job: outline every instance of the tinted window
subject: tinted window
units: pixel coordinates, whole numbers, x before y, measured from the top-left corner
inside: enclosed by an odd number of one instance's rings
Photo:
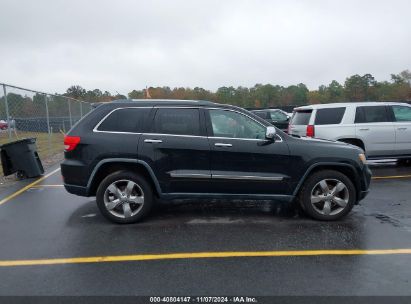
[[[298,110],[300,111],[295,111],[291,120],[291,123],[289,124],[296,125],[308,125],[309,121],[311,116],[312,110]]]
[[[158,109],[156,113],[154,124],[154,131],[157,133],[164,134],[187,135],[200,135],[200,128],[199,109],[174,109],[166,108],[164,109]]]
[[[315,125],[339,124],[340,124],[344,115],[346,108],[344,107],[340,107],[342,108],[332,108],[318,109],[317,112],[315,121]]]
[[[286,121],[288,119],[287,115],[279,111],[270,111],[270,115],[272,120],[275,121]]]
[[[215,137],[241,138],[250,139],[265,139],[265,127],[255,121],[247,116],[236,112],[231,111],[217,110],[209,110],[213,133]]]
[[[411,121],[411,107],[403,106],[392,106],[396,122],[397,121]]]
[[[112,112],[100,125],[97,130],[102,131],[128,132],[132,132],[137,133],[142,132],[143,124],[143,120],[145,116],[149,113],[150,109],[144,108],[129,108],[125,109],[119,109]]]
[[[389,120],[387,111],[385,106],[365,106],[361,107],[357,107],[355,121],[355,123],[365,123],[384,122],[388,122]]]

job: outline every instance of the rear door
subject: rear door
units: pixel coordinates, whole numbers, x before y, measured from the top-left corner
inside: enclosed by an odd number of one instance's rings
[[[154,109],[155,112],[152,118],[151,131],[142,135],[139,146],[139,154],[152,168],[160,184],[161,189],[163,193],[198,193],[207,192],[207,182],[211,179],[210,168],[210,162],[209,158],[210,154],[209,144],[206,135],[203,116],[198,108],[165,108],[160,108]]]
[[[345,106],[340,107],[336,106],[331,108],[325,108],[317,109],[314,122],[315,128],[315,137],[320,139],[337,140],[343,138],[351,138],[355,137],[355,125],[353,124],[342,123],[347,109]]]
[[[372,157],[376,157],[391,156],[395,154],[395,130],[389,110],[384,104],[380,106],[358,106],[356,110],[355,122],[356,136],[364,142],[367,156]]]
[[[396,154],[401,155],[411,155],[411,106],[401,105],[393,105],[391,108],[393,113],[394,119],[394,125],[396,137],[396,141],[395,146]]]
[[[294,112],[289,124],[289,133],[292,135],[302,136],[306,136],[307,126],[308,125],[309,125],[310,120],[313,110],[311,109],[296,109]]]

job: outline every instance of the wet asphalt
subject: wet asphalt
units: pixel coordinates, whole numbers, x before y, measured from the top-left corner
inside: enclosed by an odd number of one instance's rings
[[[93,198],[86,198],[70,195],[61,187],[34,187],[0,206],[0,260],[40,259],[163,253],[200,252],[346,249],[388,249],[411,248],[411,178],[373,180],[369,196],[353,209],[350,215],[338,222],[316,222],[302,215],[292,206],[265,201],[179,201],[157,207],[143,223],[131,225],[117,225],[106,221],[99,213]],[[0,295],[241,295],[255,296],[262,295],[411,295],[411,254],[397,255],[361,255],[216,258],[96,263],[0,267]],[[393,162],[375,164],[371,166],[374,176],[411,175],[411,167],[400,167]],[[61,176],[59,172],[40,182],[40,185],[62,185]],[[12,187],[0,195],[4,197],[17,189]]]

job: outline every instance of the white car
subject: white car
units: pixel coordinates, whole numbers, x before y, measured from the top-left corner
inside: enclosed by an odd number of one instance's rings
[[[354,102],[352,103],[340,103],[312,105],[295,108],[289,124],[289,134],[345,142],[361,147],[366,152],[367,158],[372,159],[397,158],[404,159],[411,158],[411,105],[406,103],[382,102]]]

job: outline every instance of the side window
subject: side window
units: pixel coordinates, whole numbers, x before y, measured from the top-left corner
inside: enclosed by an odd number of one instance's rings
[[[200,122],[199,111],[198,109],[170,108],[161,108],[157,110],[154,121],[154,132],[162,134],[187,135],[192,135],[197,136],[201,135],[200,128]]]
[[[395,119],[397,122],[406,121],[411,121],[411,107],[405,106],[392,106],[393,111],[394,113]]]
[[[223,110],[209,110],[210,118],[212,127],[213,135],[216,137],[241,138],[248,139],[265,139],[265,127],[255,121],[247,116],[236,112]]]
[[[269,118],[266,112],[262,111],[254,111],[253,113],[261,118],[265,119]]]
[[[119,109],[114,111],[107,117],[104,120],[97,128],[98,131],[125,132],[139,133],[143,132],[143,121],[145,116],[149,113],[150,109],[146,108],[126,108],[124,109]]]
[[[283,113],[279,111],[270,111],[270,115],[272,120],[275,121],[286,121],[288,119],[287,115],[286,115]]]
[[[384,122],[388,122],[389,120],[388,114],[385,106],[364,106],[360,107],[357,107],[356,112],[355,123],[369,123]]]
[[[315,120],[315,125],[339,124],[340,124],[344,115],[346,109],[345,107],[341,107],[339,108],[330,108],[318,109],[317,112]]]

